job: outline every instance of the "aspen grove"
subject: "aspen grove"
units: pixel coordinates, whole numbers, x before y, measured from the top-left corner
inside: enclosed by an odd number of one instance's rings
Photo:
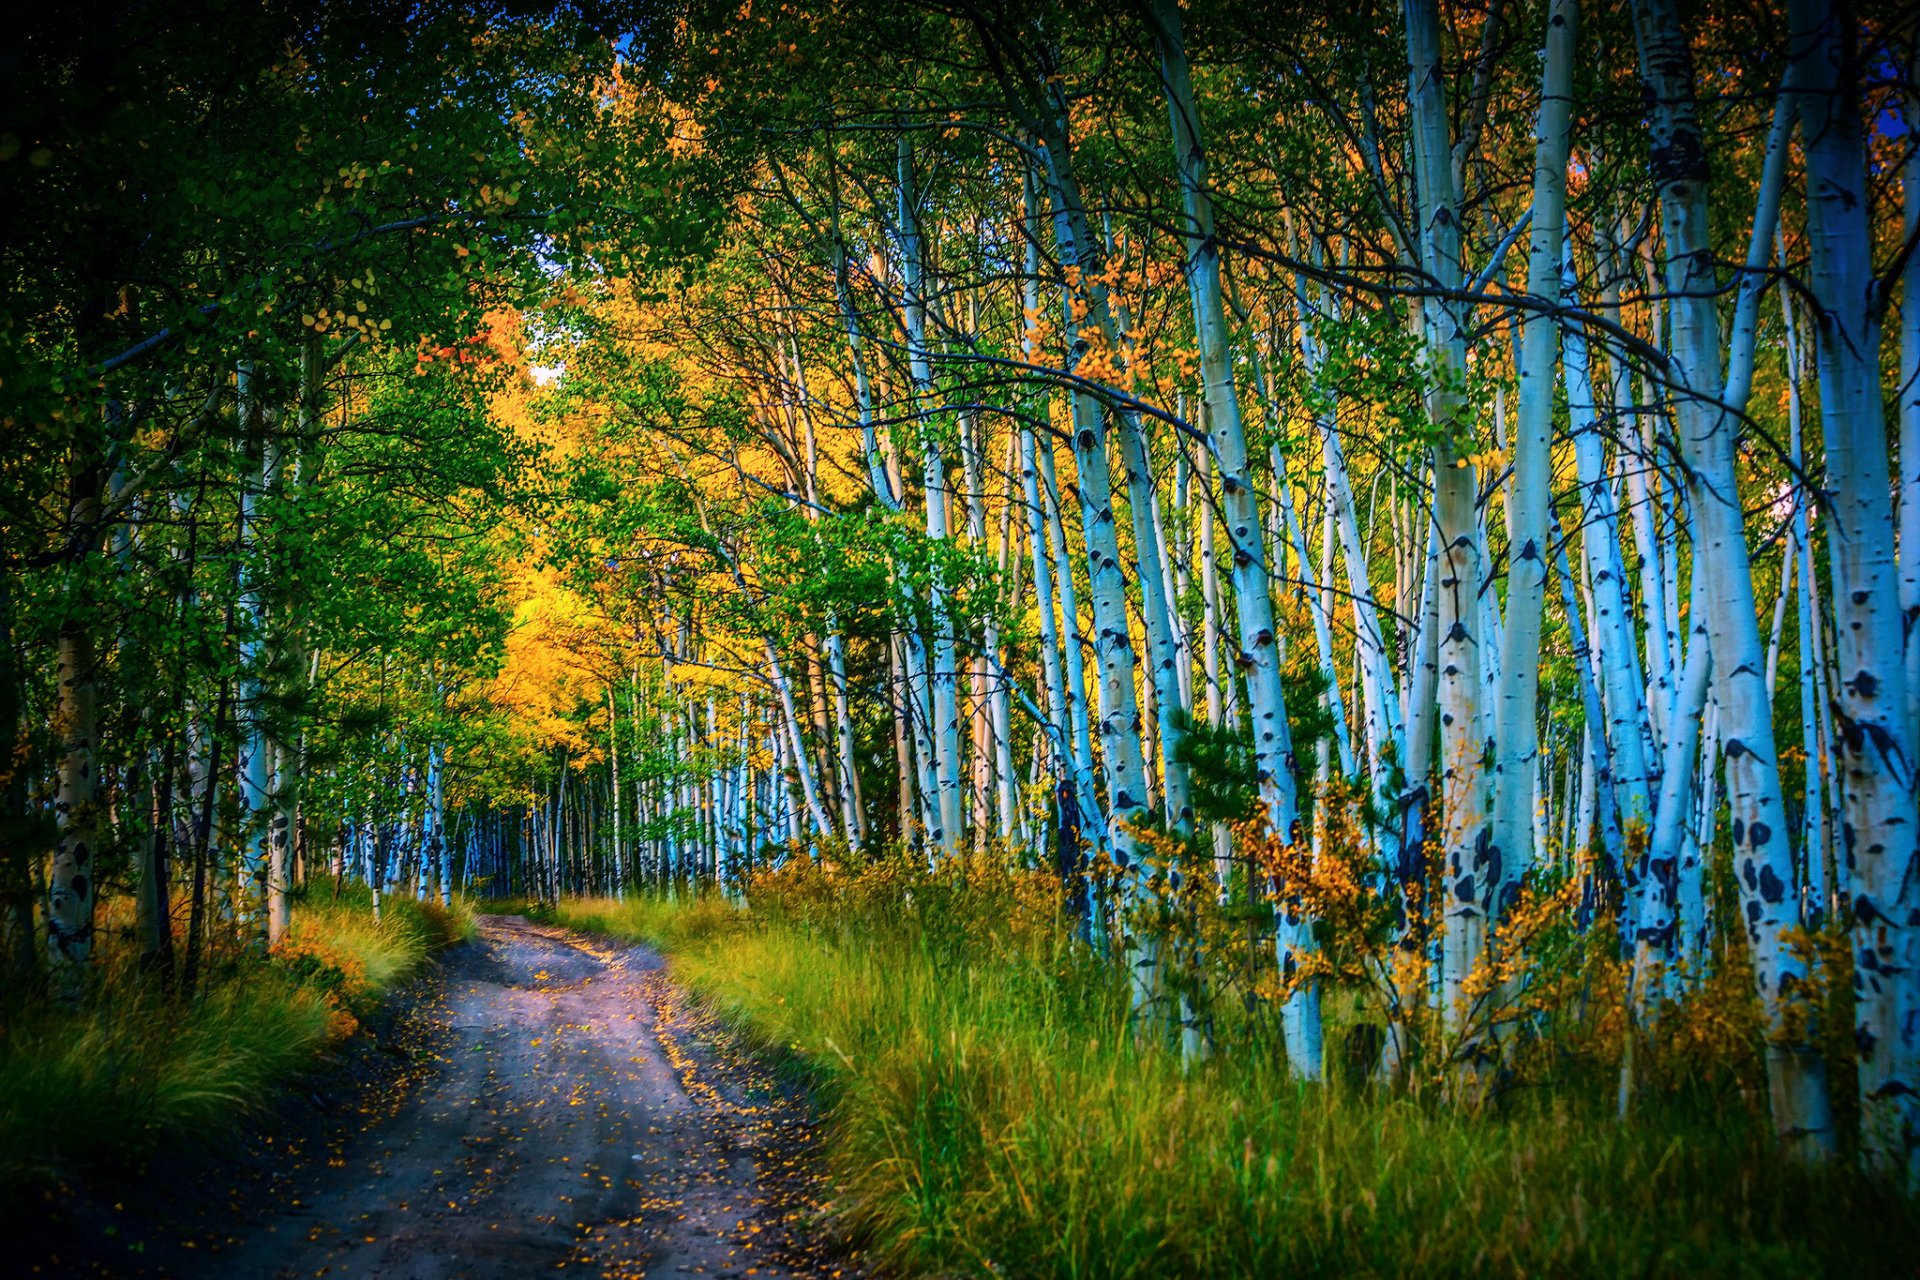
[[[961,900],[981,938],[1046,933],[1048,963],[1112,992],[1128,1045],[1204,1095],[1257,1059],[1290,1094],[1414,1100],[1468,1126],[1508,1123],[1540,1097],[1609,1126],[1658,1125],[1674,1106],[1751,1120],[1762,1150],[1909,1205],[1920,1152],[1920,11],[1862,0],[1412,0],[1327,7],[1276,0],[685,0],[597,5],[257,1],[200,5],[222,32],[136,6],[91,35],[39,16],[1,77],[2,531],[6,1016],[71,1016],[133,986],[178,1002],[301,952],[301,904],[499,901],[568,924],[583,910],[792,924],[795,948]],[[889,1265],[985,1272],[986,1246],[937,1258],[856,1207]],[[722,997],[747,980],[738,961],[699,980]]]

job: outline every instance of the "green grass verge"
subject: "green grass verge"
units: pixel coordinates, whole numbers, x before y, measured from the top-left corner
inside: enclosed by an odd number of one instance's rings
[[[904,1274],[1069,1277],[1372,1275],[1913,1275],[1920,1230],[1913,1201],[1846,1168],[1807,1169],[1779,1157],[1755,1099],[1672,1095],[1625,1123],[1613,1119],[1604,1087],[1545,1088],[1479,1114],[1356,1088],[1301,1087],[1288,1079],[1275,1054],[1243,1050],[1185,1071],[1175,1055],[1135,1041],[1121,980],[1068,945],[1057,928],[1009,925],[1003,912],[921,884],[906,902],[785,903],[762,896],[751,914],[714,899],[565,902],[551,917],[575,928],[648,940],[669,952],[676,975],[767,1046],[796,1055],[820,1091],[837,1212],[883,1266]]]
[[[471,915],[405,899],[387,899],[381,924],[374,924],[367,896],[350,894],[297,907],[289,939],[269,958],[230,959],[212,966],[198,992],[185,999],[133,978],[127,966],[108,957],[93,995],[75,1008],[42,1001],[9,1011],[0,1030],[0,1211],[15,1212],[27,1198],[64,1174],[134,1165],[164,1145],[216,1142],[272,1101],[276,1087],[356,1026],[356,1018],[435,951],[472,933]]]

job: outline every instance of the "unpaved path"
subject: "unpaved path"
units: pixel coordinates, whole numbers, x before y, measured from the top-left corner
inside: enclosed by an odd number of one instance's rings
[[[805,1115],[669,984],[656,954],[509,917],[481,917],[479,942],[449,952],[443,979],[421,996],[393,1037],[414,1060],[389,1097],[309,1138],[273,1174],[275,1191],[266,1216],[241,1209],[224,1238],[170,1244],[168,1272],[208,1277],[380,1277],[386,1280],[476,1280],[543,1275],[778,1277],[851,1273],[844,1261],[811,1252],[797,1225],[808,1213],[795,1134]]]

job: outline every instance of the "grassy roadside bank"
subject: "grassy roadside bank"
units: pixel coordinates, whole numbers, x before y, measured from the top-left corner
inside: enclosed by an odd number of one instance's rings
[[[365,891],[297,906],[289,935],[268,959],[232,956],[212,964],[194,996],[175,998],[136,978],[126,963],[109,958],[93,995],[76,1009],[41,1001],[9,1011],[0,1030],[0,1217],[18,1212],[31,1196],[63,1175],[132,1167],[163,1146],[216,1142],[271,1103],[277,1087],[358,1026],[358,1019],[435,952],[472,934],[471,913],[390,896],[376,925]]]
[[[1623,1124],[1589,1086],[1536,1089],[1476,1116],[1424,1099],[1290,1083],[1275,1055],[1240,1051],[1183,1071],[1176,1055],[1134,1041],[1121,978],[1068,944],[1044,895],[1018,877],[891,886],[803,880],[759,889],[749,913],[717,899],[564,902],[550,917],[572,928],[650,941],[670,954],[676,975],[770,1048],[793,1054],[818,1084],[838,1211],[877,1261],[904,1274],[1106,1277],[1284,1275],[1911,1275],[1920,1252],[1920,1222],[1913,1201],[1846,1168],[1808,1169],[1781,1159],[1766,1132],[1762,1100],[1678,1090]]]

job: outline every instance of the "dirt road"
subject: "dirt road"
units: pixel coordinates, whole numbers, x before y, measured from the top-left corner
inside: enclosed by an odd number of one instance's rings
[[[805,1179],[794,1171],[804,1113],[691,1007],[666,978],[657,955],[511,917],[482,917],[480,941],[449,953],[443,972],[390,1035],[411,1062],[386,1102],[310,1136],[275,1169],[269,1211],[239,1205],[225,1238],[164,1242],[167,1261],[147,1256],[163,1272],[212,1277],[380,1277],[384,1280],[477,1280],[544,1275],[769,1277],[842,1274],[846,1263],[811,1253],[795,1224],[807,1216]]]

